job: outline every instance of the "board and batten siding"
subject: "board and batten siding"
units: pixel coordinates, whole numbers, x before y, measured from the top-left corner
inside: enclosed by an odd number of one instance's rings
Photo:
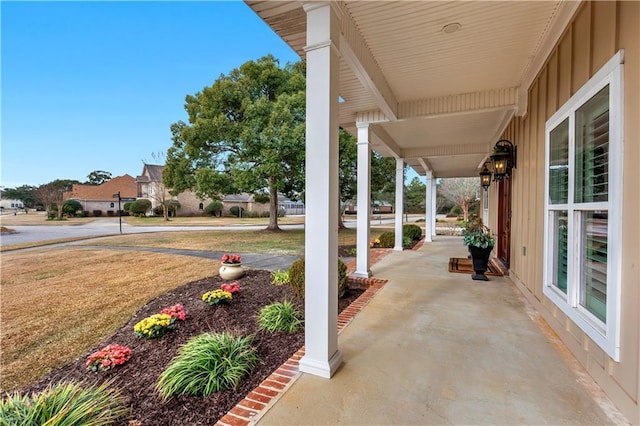
[[[534,304],[549,324],[621,411],[634,424],[640,423],[640,409],[638,403],[640,395],[640,154],[640,2],[585,2],[579,9],[529,88],[527,114],[523,117],[514,117],[501,137],[514,141],[518,148],[517,169],[512,172],[512,217],[510,267],[510,277]],[[623,212],[620,361],[616,363],[543,294],[544,207],[545,163],[545,122],[620,49],[624,49],[623,200]],[[497,211],[497,192],[495,186],[491,188],[492,211]],[[494,230],[497,226],[497,219],[494,214],[490,225]]]

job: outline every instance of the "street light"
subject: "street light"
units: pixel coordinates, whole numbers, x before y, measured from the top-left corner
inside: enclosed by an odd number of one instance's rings
[[[118,200],[118,207],[119,225],[119,230],[121,235],[122,233],[122,223],[121,204],[121,198],[120,191],[116,192],[118,193],[113,194],[113,198],[117,198]]]

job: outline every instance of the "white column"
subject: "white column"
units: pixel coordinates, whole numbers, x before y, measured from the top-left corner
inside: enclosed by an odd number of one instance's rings
[[[436,224],[437,206],[436,201],[437,203],[437,185],[436,180],[437,179],[433,178],[431,183],[432,185],[432,189],[431,194],[433,210],[433,214],[431,218],[432,228],[431,227],[432,233],[432,237],[436,237]]]
[[[369,123],[357,123],[357,227],[357,260],[356,269],[353,275],[357,277],[363,277],[367,278],[371,276],[370,265],[369,240],[370,238],[370,208],[371,204],[370,189],[371,163],[371,150],[369,142]]]
[[[431,171],[426,172],[426,184],[425,207],[425,242],[432,242],[432,237],[435,233],[432,227],[432,217],[435,217],[435,207],[432,201],[432,196],[431,194],[433,190],[432,183],[433,177]]]
[[[399,251],[403,250],[402,240],[403,212],[403,205],[404,199],[403,195],[404,181],[404,163],[403,159],[399,158],[396,161],[396,186],[395,190],[396,194],[395,201],[396,206],[395,223],[395,245],[394,250]]]
[[[338,205],[338,97],[339,71],[339,19],[337,7],[329,2],[305,3],[304,8],[307,15],[307,44],[305,48],[307,68],[306,109],[306,162],[305,279],[305,355],[300,361],[299,367],[301,371],[330,379],[342,362],[342,356],[337,347],[337,295],[338,225],[337,221]]]

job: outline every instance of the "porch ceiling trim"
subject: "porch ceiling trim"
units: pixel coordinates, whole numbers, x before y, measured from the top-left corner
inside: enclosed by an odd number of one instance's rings
[[[371,131],[375,137],[376,137],[384,144],[387,149],[396,159],[403,158],[403,150],[399,147],[395,141],[382,127],[378,126],[371,126]]]
[[[410,148],[402,150],[402,154],[407,158],[419,158],[460,155],[480,155],[485,154],[491,150],[491,143],[487,144],[465,144],[457,145],[453,144],[416,148]]]

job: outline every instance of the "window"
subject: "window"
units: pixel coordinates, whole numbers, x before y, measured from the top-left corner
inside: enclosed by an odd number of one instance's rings
[[[622,188],[622,92],[623,54],[619,51],[594,77],[562,106],[546,123],[546,176],[544,284],[544,294],[551,300],[595,342],[615,360],[619,360],[620,310],[620,259]]]
[[[114,208],[114,204],[112,201],[110,204],[110,208]]]
[[[203,210],[204,209],[204,205],[203,203],[199,203],[199,210]]]

